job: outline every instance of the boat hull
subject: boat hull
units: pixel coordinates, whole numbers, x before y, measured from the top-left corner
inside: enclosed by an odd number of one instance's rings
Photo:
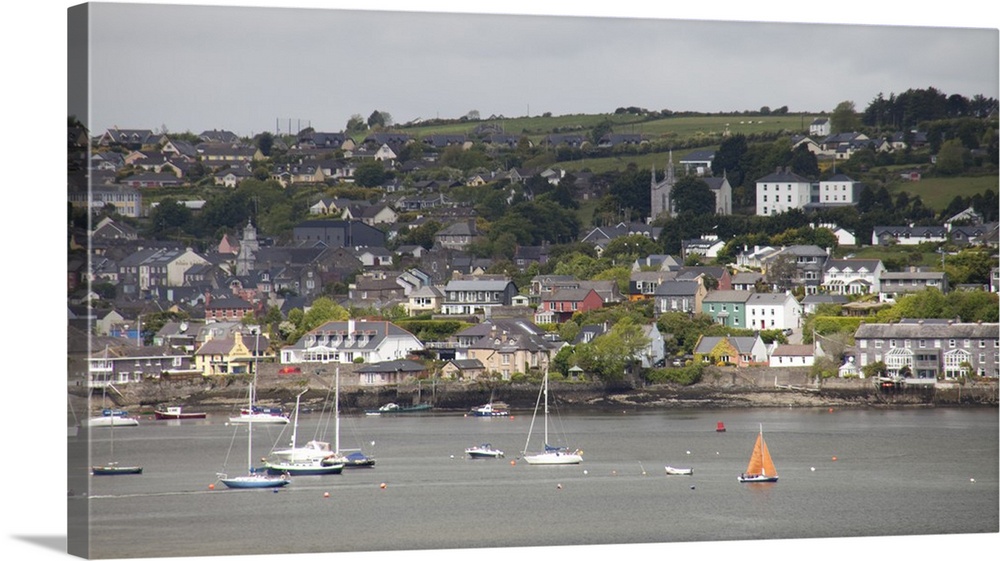
[[[773,483],[778,481],[778,476],[752,475],[742,475],[738,477],[738,481],[742,483]]]
[[[154,415],[157,420],[171,420],[194,419],[205,419],[208,415],[205,413],[176,413],[159,411],[155,411]]]
[[[256,424],[286,424],[290,422],[288,418],[283,416],[268,414],[255,414],[251,415],[241,415],[237,417],[228,418],[230,423],[243,424],[251,423]]]
[[[131,475],[142,474],[143,468],[139,466],[125,466],[110,465],[106,466],[92,466],[92,474],[96,476]]]
[[[134,427],[139,425],[138,420],[130,417],[110,416],[103,416],[101,417],[95,417],[88,419],[83,422],[83,425],[89,427]]]
[[[496,459],[504,457],[504,452],[499,450],[490,450],[468,449],[466,451],[470,458],[477,459]]]
[[[667,475],[693,475],[693,468],[676,468],[669,466],[665,466],[665,471]]]
[[[334,461],[342,462],[345,468],[373,468],[376,462],[375,458],[369,457],[359,453],[353,453],[338,459]]]
[[[248,475],[236,477],[219,479],[223,484],[230,488],[244,489],[253,488],[274,488],[286,486],[291,482],[286,478],[280,478],[268,477],[260,475]]]
[[[345,467],[343,463],[325,463],[322,460],[313,462],[267,464],[266,468],[268,475],[288,475],[292,476],[340,474]]]
[[[529,464],[534,465],[565,465],[578,464],[582,462],[582,456],[577,454],[559,453],[543,453],[535,455],[524,456],[524,460]]]

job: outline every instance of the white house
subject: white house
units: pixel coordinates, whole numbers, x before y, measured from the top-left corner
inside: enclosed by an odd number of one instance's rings
[[[802,315],[802,307],[795,297],[788,293],[752,293],[746,303],[746,324],[747,328],[763,330],[783,329],[793,329],[799,326],[800,319]]]
[[[880,279],[886,270],[880,259],[828,259],[824,268],[822,286],[827,293],[847,295],[852,294],[880,294]]]
[[[819,186],[819,197],[818,204],[826,206],[835,206],[852,205],[857,204],[862,185],[844,174],[837,174],[828,179],[820,181]]]
[[[838,246],[857,246],[857,239],[854,233],[841,227],[836,224],[828,223],[822,223],[820,224],[812,224],[813,228],[824,228],[830,230],[837,239]]]
[[[769,360],[769,366],[774,367],[785,367],[812,366],[815,360],[813,345],[777,345],[771,349]]]
[[[405,359],[413,352],[421,350],[425,347],[416,336],[390,322],[384,321],[348,320],[344,321],[330,321],[306,333],[295,344],[281,348],[281,364],[319,363],[335,363],[350,364],[359,359],[366,363],[373,363]]]
[[[779,168],[773,173],[756,180],[756,215],[761,216],[768,216],[806,207],[811,201],[811,181],[792,172],[787,168]]]
[[[809,132],[810,136],[823,137],[830,135],[831,131],[831,123],[828,117],[818,117],[809,125]]]

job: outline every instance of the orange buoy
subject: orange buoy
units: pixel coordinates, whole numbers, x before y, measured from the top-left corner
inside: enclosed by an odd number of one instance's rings
[[[833,412],[833,408],[829,408],[828,412],[832,413]]]
[[[386,487],[386,485],[384,482],[380,484],[380,488],[383,489],[387,488]]]
[[[512,466],[516,465],[516,461],[515,460],[511,460],[510,462],[510,466],[511,464]]]
[[[324,492],[324,498],[329,498],[330,495],[329,492]]]
[[[215,486],[214,484],[209,484],[209,486],[208,486],[210,490],[214,490]]]
[[[832,459],[832,461],[837,461],[837,457],[835,456],[833,456]]]

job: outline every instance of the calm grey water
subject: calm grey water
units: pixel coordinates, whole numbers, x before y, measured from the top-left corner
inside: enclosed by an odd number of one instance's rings
[[[91,514],[91,558],[165,557],[642,543],[803,538],[992,533],[1000,531],[998,417],[996,409],[832,410],[825,409],[693,410],[611,414],[563,414],[550,420],[550,440],[583,449],[584,463],[574,466],[532,466],[514,461],[525,444],[531,413],[492,419],[436,414],[388,417],[352,416],[341,419],[341,447],[362,447],[379,458],[376,469],[345,470],[341,475],[299,477],[281,491],[208,489],[225,463],[232,474],[246,464],[245,431],[227,425],[225,416],[191,421],[143,421],[139,427],[115,429],[115,459],[144,466],[142,476],[92,477],[88,500]],[[735,478],[744,468],[761,424],[781,479],[774,485],[739,484]],[[256,428],[254,458],[290,438],[291,425]],[[300,421],[299,442],[321,435],[332,441],[328,420],[316,414]],[[463,449],[487,441],[508,454],[503,460],[468,460]],[[94,429],[93,461],[103,461],[109,451],[108,429]],[[665,476],[664,465],[695,468],[694,476]],[[716,421],[724,421],[728,432],[715,433]]]

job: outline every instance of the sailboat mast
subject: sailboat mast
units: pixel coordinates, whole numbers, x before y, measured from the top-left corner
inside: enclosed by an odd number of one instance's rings
[[[247,424],[248,430],[247,460],[248,472],[252,472],[252,447],[253,407],[255,390],[257,379],[260,326],[255,327],[255,342],[253,354],[254,356],[253,367],[254,371],[250,391],[249,414],[252,416]]]
[[[340,455],[340,429],[339,406],[339,366],[335,370],[335,445],[334,453],[338,456]]]
[[[544,374],[544,380],[543,384],[544,388],[543,392],[544,394],[544,416],[543,420],[544,432],[544,439],[543,446],[548,446],[548,371],[546,370]]]

